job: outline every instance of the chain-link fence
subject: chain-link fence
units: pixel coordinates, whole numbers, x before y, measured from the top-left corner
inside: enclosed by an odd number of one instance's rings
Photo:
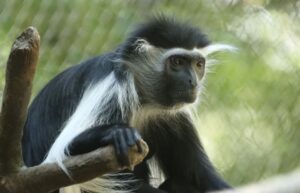
[[[41,37],[41,50],[38,70],[35,78],[34,93],[38,92],[53,76],[68,67],[92,56],[109,51],[117,46],[137,23],[155,14],[164,14],[177,17],[181,20],[190,22],[197,26],[202,27],[204,32],[214,41],[232,44],[240,48],[237,54],[220,54],[216,56],[220,63],[212,68],[206,86],[206,91],[202,96],[202,103],[199,108],[199,133],[210,156],[222,174],[230,182],[235,185],[257,180],[284,172],[290,171],[300,166],[300,102],[299,98],[300,90],[300,58],[299,54],[300,42],[299,1],[259,0],[255,1],[219,0],[185,1],[173,0],[115,0],[111,1],[99,0],[0,0],[0,40],[1,88],[3,88],[5,63],[12,43],[15,37],[27,27],[33,25],[39,30]]]

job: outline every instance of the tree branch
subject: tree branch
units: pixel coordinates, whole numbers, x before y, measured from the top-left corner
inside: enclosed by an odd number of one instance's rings
[[[0,193],[44,193],[53,191],[63,187],[87,181],[104,174],[128,168],[130,169],[137,164],[141,162],[148,152],[148,146],[144,141],[140,141],[142,149],[142,153],[138,153],[138,149],[135,145],[129,149],[129,156],[130,166],[120,166],[115,156],[114,148],[110,146],[98,149],[92,152],[72,157],[64,161],[65,166],[71,174],[73,179],[70,179],[55,163],[36,166],[22,170],[18,174],[14,174],[6,177],[0,178]]]
[[[21,141],[22,131],[27,112],[27,107],[30,99],[33,76],[34,78],[35,69],[38,59],[40,39],[39,35],[36,29],[32,27],[29,27],[17,38],[13,45],[7,62],[6,77],[6,81],[2,104],[2,111],[0,117],[0,176],[17,172],[21,164]]]

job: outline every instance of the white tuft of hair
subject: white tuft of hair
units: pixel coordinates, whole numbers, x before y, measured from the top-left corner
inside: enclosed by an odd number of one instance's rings
[[[205,56],[206,57],[214,53],[219,52],[225,51],[236,52],[238,51],[238,48],[234,46],[226,44],[217,43],[215,44],[211,44],[201,49],[199,49],[199,52]]]
[[[133,79],[128,73],[127,81],[123,82],[118,82],[113,72],[112,72],[102,80],[99,81],[88,88],[83,95],[75,111],[69,119],[64,125],[60,134],[57,138],[49,151],[47,156],[43,163],[47,163],[56,162],[63,171],[72,179],[72,173],[64,166],[63,162],[67,157],[66,152],[65,152],[68,145],[76,136],[95,125],[108,124],[110,121],[111,116],[114,111],[111,107],[110,102],[112,98],[117,97],[118,109],[119,107],[122,114],[122,118],[125,119],[128,114],[136,109],[138,105],[138,97],[134,85]],[[80,189],[86,190],[87,192],[100,193],[126,193],[131,191],[127,184],[133,179],[122,177],[126,175],[123,174],[110,174],[79,185]],[[71,189],[75,190],[77,186],[73,186],[66,189]],[[116,175],[120,175],[116,179]]]
[[[150,183],[153,187],[158,188],[161,183],[163,183],[166,178],[166,177],[162,171],[160,167],[158,162],[155,157],[153,157],[146,161],[149,167],[150,171]]]
[[[66,187],[61,189],[59,193],[82,193],[82,191],[88,192],[91,193],[130,193],[136,190],[137,187],[131,186],[129,185],[137,182],[137,181],[132,174],[128,173],[117,173],[113,174],[107,174],[89,181],[79,184]]]
[[[127,173],[111,173],[113,174],[108,174],[104,175],[100,178],[96,178],[90,181],[83,183],[79,185],[81,190],[83,190],[87,192],[96,193],[129,193],[134,191],[138,187],[132,185],[137,182],[136,178],[135,180],[133,174]]]
[[[69,173],[63,164],[63,160],[65,160],[67,156],[65,153],[65,150],[68,145],[74,138],[87,129],[93,126],[93,124],[97,121],[97,115],[95,112],[99,111],[106,109],[105,107],[108,103],[110,98],[113,97],[115,88],[116,81],[113,72],[104,79],[105,80],[100,81],[94,85],[91,85],[85,92],[74,113],[64,125],[60,134],[57,138],[49,151],[47,156],[43,163],[56,162],[67,175],[71,178],[72,175]],[[105,122],[108,117],[103,117],[99,122]]]

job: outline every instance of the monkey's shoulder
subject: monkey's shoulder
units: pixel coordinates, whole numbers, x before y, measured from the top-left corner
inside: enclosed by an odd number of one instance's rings
[[[56,91],[60,90],[61,91],[67,92],[69,91],[73,93],[75,91],[85,90],[87,86],[102,79],[114,70],[115,63],[113,62],[114,52],[105,54],[93,57],[81,62],[81,63],[74,65],[66,69],[58,74],[47,83],[41,91],[41,93],[56,90]]]

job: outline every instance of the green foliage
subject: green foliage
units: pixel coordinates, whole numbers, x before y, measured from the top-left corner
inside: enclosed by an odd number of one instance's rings
[[[153,15],[162,13],[176,17],[202,27],[213,41],[232,44],[239,48],[238,53],[224,53],[214,56],[220,62],[211,68],[207,79],[205,92],[199,109],[199,132],[207,150],[221,172],[230,182],[236,185],[258,180],[267,177],[292,170],[300,166],[300,127],[300,87],[298,86],[300,77],[299,34],[299,21],[297,1],[263,1],[259,0],[246,4],[239,1],[214,1],[204,0],[200,1],[166,0],[161,1],[155,0],[116,0],[112,1],[98,0],[85,1],[81,0],[12,0],[0,2],[0,68],[2,68],[0,75],[1,82],[0,87],[3,88],[5,63],[12,43],[16,36],[28,26],[33,25],[39,30],[41,37],[41,50],[39,64],[35,80],[34,95],[53,77],[64,69],[85,59],[114,49],[126,36],[137,22],[144,20]]]

